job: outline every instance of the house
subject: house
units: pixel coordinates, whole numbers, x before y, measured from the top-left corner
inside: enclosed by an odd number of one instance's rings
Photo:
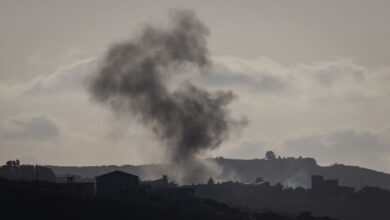
[[[144,181],[143,184],[148,185],[152,188],[154,189],[161,188],[174,188],[178,185],[172,182],[168,182],[168,178],[167,175],[163,175],[162,178],[156,180],[148,181]]]
[[[163,175],[162,178],[155,180],[149,181],[145,181],[141,184],[150,187],[148,192],[150,192],[153,196],[168,200],[184,200],[193,198],[194,194],[194,187],[190,186],[179,186],[173,182],[169,182],[168,179],[167,175]]]
[[[136,195],[138,190],[139,182],[139,177],[131,174],[120,171],[114,171],[109,173],[101,175],[96,177],[96,194],[98,195],[121,196],[125,196]]]
[[[311,177],[312,181],[312,189],[315,190],[333,190],[338,188],[338,180],[336,179],[328,179],[326,180],[322,177],[324,176],[315,175]]]

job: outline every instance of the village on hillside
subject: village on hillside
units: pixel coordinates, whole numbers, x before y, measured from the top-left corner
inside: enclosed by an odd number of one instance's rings
[[[327,216],[337,219],[369,219],[373,217],[377,219],[385,219],[390,216],[388,205],[390,201],[390,191],[377,187],[366,186],[358,190],[352,187],[339,185],[338,179],[327,179],[320,175],[312,175],[310,188],[284,186],[280,183],[272,184],[259,175],[252,183],[244,183],[235,181],[215,182],[212,176],[206,183],[186,185],[179,185],[170,179],[166,174],[159,179],[151,180],[141,180],[139,176],[118,170],[99,175],[92,179],[85,180],[73,175],[56,176],[51,169],[43,166],[22,165],[17,161],[10,161],[0,168],[1,185],[2,193],[9,193],[6,188],[19,189],[26,191],[43,191],[48,194],[75,195],[79,198],[101,198],[135,202],[139,204],[149,203],[156,200],[171,203],[187,203],[191,201],[204,200],[214,201],[236,209],[240,212],[251,213],[270,211],[288,216],[298,216],[302,213],[309,213],[314,216]]]

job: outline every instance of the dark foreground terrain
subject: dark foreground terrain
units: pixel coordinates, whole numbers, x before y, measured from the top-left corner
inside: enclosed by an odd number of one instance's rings
[[[232,208],[226,205],[207,199],[171,200],[165,200],[155,196],[140,196],[121,198],[97,197],[92,194],[85,194],[72,191],[54,183],[42,182],[11,181],[0,179],[0,199],[1,219],[110,219],[231,219],[278,220],[315,220],[319,219],[326,220],[331,218],[316,218],[311,216],[310,213],[301,213],[300,215],[293,217],[284,216],[270,212],[258,213],[251,213]]]
[[[269,183],[255,184],[244,184],[236,182],[224,182],[215,184],[200,184],[195,186],[195,196],[199,198],[205,198],[210,199],[227,204],[232,207],[237,207],[242,209],[246,208],[254,210],[271,210],[277,213],[287,213],[291,215],[295,215],[303,211],[309,211],[315,216],[331,216],[329,217],[345,220],[390,220],[390,191],[374,187],[366,187],[358,191],[353,191],[353,188],[338,186],[338,187],[306,189],[302,188],[283,188],[281,184],[273,185],[269,185]]]
[[[274,166],[285,169],[275,169],[273,173],[286,174],[297,168],[302,168],[304,164],[310,164],[310,159],[288,159],[280,159],[245,161],[218,159],[224,162],[240,163],[234,166],[244,168],[249,163],[259,163],[260,167],[258,172],[251,173],[250,166],[240,172],[253,175],[258,174],[254,183],[246,183],[235,181],[216,182],[213,178],[208,179],[207,184],[203,183],[182,186],[168,180],[168,176],[164,175],[160,179],[150,180],[142,180],[137,175],[120,171],[109,172],[92,179],[68,174],[64,176],[56,176],[50,168],[41,166],[23,165],[17,160],[8,162],[0,168],[0,200],[1,214],[10,216],[40,218],[48,218],[55,216],[62,218],[100,218],[121,217],[139,219],[314,219],[311,215],[316,217],[327,216],[338,219],[347,220],[365,220],[369,219],[384,220],[390,219],[390,191],[379,187],[365,186],[359,189],[339,184],[338,179],[328,179],[320,175],[311,175],[310,188],[292,187],[288,184],[284,185],[280,183],[272,184],[269,177],[271,173],[266,171]]]

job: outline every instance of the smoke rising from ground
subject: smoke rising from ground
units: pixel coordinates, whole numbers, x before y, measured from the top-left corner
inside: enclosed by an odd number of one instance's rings
[[[207,164],[200,162],[197,157],[203,152],[217,148],[227,136],[230,128],[240,123],[229,118],[227,107],[234,97],[232,92],[219,91],[212,93],[187,82],[173,91],[167,86],[169,81],[174,77],[184,73],[207,74],[210,67],[210,63],[206,40],[208,29],[200,22],[192,11],[181,10],[176,12],[171,16],[170,25],[166,28],[147,25],[138,36],[128,41],[117,44],[111,47],[103,59],[91,82],[89,90],[94,100],[109,106],[115,112],[129,112],[137,118],[139,122],[151,130],[162,142],[166,146],[170,156],[169,160],[178,165],[178,169],[182,169],[178,182],[187,183],[202,180],[209,177],[209,172],[215,172]]]

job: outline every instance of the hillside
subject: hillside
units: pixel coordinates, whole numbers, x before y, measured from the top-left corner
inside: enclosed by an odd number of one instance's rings
[[[355,166],[341,165],[341,164],[329,166],[319,166],[313,158],[290,158],[270,160],[261,159],[247,160],[241,160],[217,158],[216,162],[221,165],[226,173],[235,172],[239,179],[243,182],[253,182],[256,177],[261,177],[265,180],[275,184],[279,182],[286,186],[293,186],[291,187],[301,186],[306,188],[310,187],[310,177],[313,175],[323,175],[326,179],[334,178],[338,179],[340,185],[353,187],[359,190],[363,186],[378,186],[382,188],[390,189],[390,174],[388,174],[368,169]]]
[[[359,189],[363,186],[378,186],[386,189],[390,189],[390,174],[364,168],[353,166],[343,165],[319,166],[313,158],[287,158],[271,160],[260,159],[248,160],[229,159],[221,158],[209,159],[214,161],[223,168],[223,174],[219,177],[215,177],[215,179],[232,180],[249,183],[253,183],[257,177],[261,177],[272,184],[281,183],[286,186],[295,187],[300,186],[310,188],[310,179],[311,175],[322,175],[326,178],[337,178],[340,185],[353,187]],[[119,170],[138,175],[143,179],[155,179],[161,177],[162,174],[167,174],[170,176],[172,165],[159,164],[147,165],[134,166],[130,165],[116,166],[88,166],[84,167],[64,166],[47,166],[53,169],[56,175],[63,175],[67,174],[78,175],[85,178],[91,178],[115,170]]]

